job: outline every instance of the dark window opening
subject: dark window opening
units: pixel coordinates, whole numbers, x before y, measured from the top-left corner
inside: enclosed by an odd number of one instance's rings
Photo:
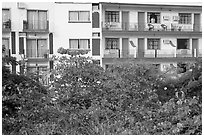
[[[119,39],[117,38],[106,38],[106,47],[104,48],[109,49],[119,49]]]
[[[160,23],[160,13],[152,12],[148,12],[147,15],[148,19],[147,17],[148,23]]]
[[[99,4],[97,3],[92,3],[92,10],[94,11],[95,10],[99,10]]]
[[[119,22],[119,11],[106,11],[105,14],[105,22]]]
[[[156,39],[152,38],[154,39],[147,39],[147,45],[148,43],[147,48],[148,49],[150,50],[155,49],[160,49],[160,39]]]
[[[177,39],[177,49],[189,49],[189,39]]]

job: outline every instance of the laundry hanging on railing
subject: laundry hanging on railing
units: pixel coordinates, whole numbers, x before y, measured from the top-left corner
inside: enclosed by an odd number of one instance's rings
[[[176,47],[176,45],[174,45],[172,41],[170,41],[170,45],[173,47]]]
[[[131,47],[136,47],[133,42],[134,41],[130,41],[130,44],[133,46]]]

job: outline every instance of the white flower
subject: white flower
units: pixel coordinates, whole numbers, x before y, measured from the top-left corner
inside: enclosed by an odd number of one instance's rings
[[[167,90],[167,87],[164,87],[164,90]]]

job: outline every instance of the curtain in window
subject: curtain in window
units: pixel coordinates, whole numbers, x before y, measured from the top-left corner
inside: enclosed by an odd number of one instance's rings
[[[47,40],[38,40],[37,43],[38,41],[37,47],[38,45],[37,53],[38,57],[43,57],[45,56],[43,55],[48,53],[47,42]]]
[[[28,11],[27,15],[28,13],[27,17],[28,16],[27,20],[28,18],[28,29],[38,29],[38,12],[36,11]]]
[[[70,40],[70,49],[78,49],[78,44],[79,46],[78,40]]]
[[[27,52],[27,57],[36,57],[37,50],[36,45],[36,40],[27,40],[27,46],[26,44],[27,48],[26,50]]]
[[[80,11],[79,14],[79,21],[89,21],[89,12],[85,11]]]
[[[78,21],[78,12],[72,11],[70,11],[69,14],[69,21]]]
[[[80,40],[80,49],[88,49],[89,48],[88,45],[89,45],[88,40]]]
[[[9,39],[2,39],[2,49],[4,47],[5,48],[4,55],[9,55]]]
[[[9,20],[10,18],[9,14],[9,10],[7,9],[3,9],[2,12],[2,21],[5,22]]]
[[[47,29],[47,12],[45,11],[39,11],[39,21],[38,19],[39,23],[39,29]]]

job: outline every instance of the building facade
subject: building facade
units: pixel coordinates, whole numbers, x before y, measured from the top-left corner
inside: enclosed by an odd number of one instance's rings
[[[177,62],[193,62],[198,57],[202,57],[202,30],[201,26],[202,6],[172,5],[135,4],[121,3],[94,3],[50,2],[43,3],[19,2],[4,2],[2,5],[2,45],[6,49],[4,53],[6,55],[15,57],[21,64],[17,66],[11,66],[13,72],[23,73],[36,70],[41,71],[48,75],[54,64],[50,57],[58,54],[57,51],[60,47],[76,50],[81,49],[88,49],[89,51],[87,55],[97,60],[104,69],[116,61],[122,62],[130,59],[138,63],[149,63],[159,65],[162,71],[170,65],[177,66]],[[50,81],[46,79],[45,81]]]

